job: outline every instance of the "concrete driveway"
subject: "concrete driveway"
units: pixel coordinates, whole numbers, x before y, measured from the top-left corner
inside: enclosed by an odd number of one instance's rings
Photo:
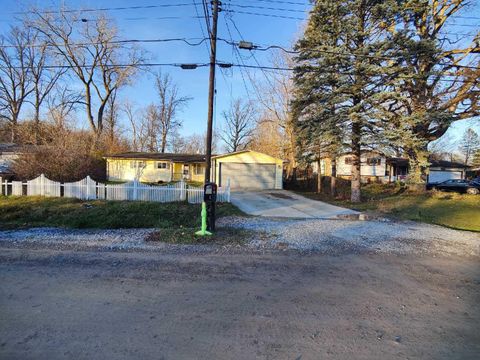
[[[232,203],[244,212],[251,215],[271,217],[300,218],[307,218],[330,219],[335,218],[341,215],[357,214],[358,212],[319,201],[309,199],[295,193],[284,190],[265,190],[263,191],[238,191],[232,192],[231,197]]]

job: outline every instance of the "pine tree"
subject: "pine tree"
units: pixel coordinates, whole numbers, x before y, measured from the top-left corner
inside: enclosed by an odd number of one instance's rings
[[[351,152],[353,161],[351,175],[351,202],[361,201],[360,184],[360,158],[362,149],[375,123],[375,105],[385,86],[384,78],[388,72],[384,67],[385,60],[381,55],[387,54],[392,45],[385,19],[394,15],[396,1],[344,0],[320,0],[315,3],[303,38],[297,44],[295,49],[299,52],[295,76],[295,98],[293,102],[293,112],[298,130],[297,135],[302,154],[319,153],[318,149],[314,150],[320,144],[333,144],[336,151],[347,149]]]

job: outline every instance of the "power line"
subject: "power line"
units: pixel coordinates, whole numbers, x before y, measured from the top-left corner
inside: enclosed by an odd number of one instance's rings
[[[227,31],[232,41],[231,43],[233,52],[234,55],[237,60],[238,61],[243,63],[243,58],[242,60],[241,55],[238,49],[235,45],[233,41],[233,37],[231,33],[231,31],[226,18],[224,17],[225,24],[227,29]],[[250,102],[251,101],[252,101],[248,87],[241,67],[240,68],[240,73],[243,85],[244,85],[245,91]]]
[[[89,42],[73,43],[69,45],[74,46],[83,46],[92,45],[111,44],[115,45],[116,44],[139,43],[151,43],[174,42],[183,42],[190,46],[198,46],[210,39],[207,37],[202,38],[176,38],[154,39],[130,39],[114,40],[102,42]],[[64,44],[54,44],[47,43],[43,44],[32,44],[27,47],[42,47],[46,46],[51,47],[53,46],[58,47],[64,46]],[[0,45],[0,48],[12,48],[16,47],[16,45]],[[195,40],[200,40],[197,42],[190,42]]]
[[[197,4],[194,0],[193,2],[195,7],[195,11],[197,15],[198,18],[199,16],[198,23],[199,23],[201,32],[204,39],[206,38],[206,36],[203,27],[202,21],[200,19],[199,10],[198,12]],[[204,44],[206,44],[205,46],[207,51],[207,55],[211,54],[210,53],[210,50],[207,43]],[[207,30],[208,32],[208,29]]]
[[[274,18],[288,19],[293,20],[307,20],[307,19],[298,17],[279,15],[269,14],[257,13],[248,11],[234,10],[224,10],[225,12],[241,14],[258,16],[262,16]]]
[[[194,69],[204,67],[208,67],[211,63],[134,63],[128,64],[108,64],[108,67],[112,69],[116,67],[121,68],[132,67],[136,68],[159,67],[179,67],[185,69]],[[297,68],[255,65],[248,65],[244,63],[228,63],[219,61],[214,64],[225,68],[232,67],[256,69],[271,71],[287,71],[291,72],[299,70]],[[45,65],[44,69],[57,69],[88,68],[93,68],[92,64],[87,64],[85,65]],[[440,79],[440,81],[456,82],[461,83],[477,83],[480,81],[474,80],[450,79]],[[423,77],[416,75],[405,75],[399,74],[399,78],[412,79],[423,79]],[[304,72],[322,72],[322,69],[308,68]],[[336,74],[347,75],[354,75],[353,73],[341,72],[335,72]],[[444,75],[437,75],[441,77],[454,77],[455,75],[446,74]],[[22,67],[15,66],[10,68],[17,69]],[[0,69],[8,69],[4,66],[0,66]],[[435,73],[426,77],[436,76]]]
[[[49,10],[39,11],[39,13],[46,14],[66,13],[85,12],[111,11],[137,10],[144,9],[167,8],[171,8],[189,6],[193,6],[193,3],[179,3],[175,4],[169,4],[147,5],[132,6],[118,7],[111,7],[95,8],[73,9]],[[37,11],[21,11],[17,12],[10,13],[17,15],[24,15],[34,13]]]
[[[245,5],[231,4],[229,5],[233,7],[244,8],[249,9],[249,8],[265,10],[281,11],[286,12],[305,13],[305,10],[291,9],[283,8],[269,7],[254,5]]]
[[[295,5],[309,6],[310,4],[307,2],[300,2],[290,1],[272,0],[251,0],[249,1],[254,1],[270,3],[286,4]]]
[[[235,10],[223,10],[233,13],[243,14],[248,15],[261,16],[274,18],[278,18],[294,20],[301,20],[303,21],[308,20],[307,18],[291,16],[272,14],[260,13],[251,11]],[[474,24],[451,24],[451,26],[471,27],[478,28],[478,25]],[[458,16],[453,15],[449,17],[452,18],[459,18],[463,18],[467,19],[467,17]],[[468,17],[470,19],[474,19],[474,17]],[[476,18],[475,16],[475,20],[480,18],[480,17]]]

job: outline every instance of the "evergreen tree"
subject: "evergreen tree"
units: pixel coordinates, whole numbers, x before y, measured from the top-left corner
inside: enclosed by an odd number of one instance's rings
[[[375,106],[385,87],[385,78],[390,71],[385,69],[385,56],[393,47],[385,20],[395,15],[396,1],[354,0],[319,0],[315,3],[303,38],[295,45],[298,53],[295,75],[295,96],[292,106],[294,117],[298,129],[297,134],[302,155],[310,153],[319,154],[318,146],[334,149],[332,156],[340,150],[347,149],[351,152],[353,161],[351,173],[351,202],[361,201],[360,184],[360,158],[362,149],[376,125],[375,116]]]

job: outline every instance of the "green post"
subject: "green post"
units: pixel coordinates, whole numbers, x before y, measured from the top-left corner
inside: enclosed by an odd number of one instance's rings
[[[195,235],[204,236],[209,236],[213,234],[207,230],[207,216],[206,203],[204,202],[202,202],[201,219],[202,221],[201,226],[201,230],[196,232]]]

